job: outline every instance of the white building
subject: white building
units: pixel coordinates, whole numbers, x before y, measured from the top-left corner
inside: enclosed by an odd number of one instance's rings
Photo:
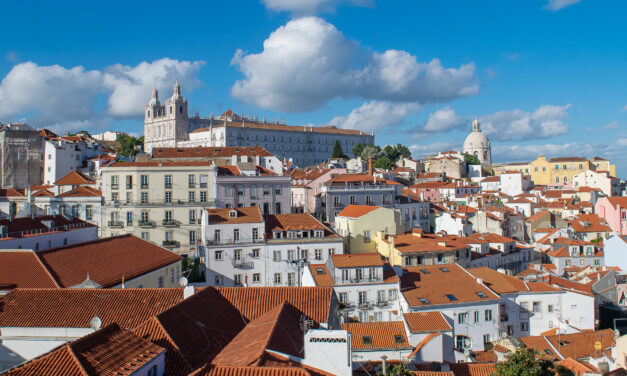
[[[499,325],[500,312],[499,307],[500,297],[485,286],[482,281],[469,273],[457,264],[443,264],[439,265],[430,265],[403,267],[401,278],[401,307],[404,312],[430,312],[437,311],[442,313],[452,327],[455,340],[455,358],[461,360],[465,358],[463,354],[464,350],[481,351],[485,350],[485,344],[500,338]]]
[[[409,343],[403,321],[389,321],[385,322],[357,323],[344,323],[341,327],[352,335],[352,342],[351,340],[352,351],[353,369],[357,371],[367,362],[380,362],[383,356],[386,356],[386,361],[395,363],[407,361],[412,352],[413,348]]]
[[[500,191],[508,195],[513,196],[519,195],[527,192],[531,187],[532,183],[529,175],[526,175],[521,172],[515,171],[507,171],[499,175],[500,182]]]
[[[610,176],[609,171],[600,171],[586,170],[572,176],[572,183],[575,189],[582,187],[597,188],[601,190],[606,196],[621,196],[621,188],[620,179]]]
[[[317,164],[330,159],[335,142],[339,141],[345,154],[352,156],[352,149],[358,143],[371,146],[374,142],[374,135],[357,130],[339,129],[333,126],[318,127],[308,126],[288,126],[278,121],[272,122],[237,115],[230,110],[218,117],[201,118],[197,115],[189,117],[187,100],[181,96],[181,88],[177,81],[172,97],[163,105],[159,102],[157,88],[153,90],[152,98],[145,108],[144,149],[149,154],[155,147],[239,146],[260,145],[281,159],[291,158],[295,164],[303,166]]]
[[[439,215],[435,217],[435,233],[443,233],[452,235],[463,236],[467,236],[472,234],[472,223],[468,222],[467,217],[456,213],[444,212]]]
[[[325,263],[330,255],[343,253],[343,240],[309,214],[281,214],[262,216],[259,206],[227,209],[211,209],[203,211],[201,222],[203,248],[201,252],[205,261],[207,282],[215,286],[300,286],[303,272],[309,262]]]
[[[399,292],[399,280],[388,263],[381,260],[380,256],[375,253],[365,253],[363,254],[340,254],[333,255],[324,263],[309,264],[303,276],[303,286],[329,286],[333,287],[340,301],[340,313],[343,317],[345,322],[353,321],[366,322],[394,321],[400,319],[400,309],[398,296]]]
[[[72,171],[76,171],[82,168],[86,160],[96,157],[104,153],[102,146],[83,134],[74,136],[54,137],[47,137],[44,146],[44,160],[43,183],[47,185],[52,184]]]
[[[476,156],[483,165],[491,165],[491,146],[487,136],[481,132],[480,127],[479,121],[475,119],[472,124],[473,128],[472,132],[468,135],[464,143],[463,149],[465,154],[466,153]]]
[[[25,217],[10,219],[0,219],[0,249],[30,249],[38,251],[79,243],[96,239],[98,238],[98,227],[79,219],[61,215],[49,216]]]
[[[118,140],[121,136],[127,136],[127,134],[123,132],[117,131],[106,131],[104,132],[99,134],[95,134],[91,136],[96,140],[103,141],[114,141]]]

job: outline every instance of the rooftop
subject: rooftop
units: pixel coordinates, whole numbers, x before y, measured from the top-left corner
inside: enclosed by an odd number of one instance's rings
[[[211,225],[234,224],[253,223],[263,223],[263,218],[260,209],[256,205],[251,207],[232,208],[214,209],[207,209],[208,217],[208,223]]]
[[[356,350],[391,349],[411,349],[406,336],[404,325],[402,321],[390,321],[386,322],[352,323],[346,323],[342,324],[342,329],[347,331],[353,335],[352,348]]]
[[[430,312],[423,312],[407,313],[403,314],[409,328],[410,332],[415,333],[436,332],[441,331],[450,331],[453,329],[441,313],[442,312],[432,311]]]
[[[337,214],[337,216],[351,218],[358,218],[380,208],[379,206],[358,205],[350,204]]]

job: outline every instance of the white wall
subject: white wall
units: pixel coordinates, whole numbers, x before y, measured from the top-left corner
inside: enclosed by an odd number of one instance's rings
[[[344,330],[334,330],[310,329],[305,333],[304,342],[304,358],[302,363],[328,372],[340,376],[352,376],[352,339],[351,334]]]

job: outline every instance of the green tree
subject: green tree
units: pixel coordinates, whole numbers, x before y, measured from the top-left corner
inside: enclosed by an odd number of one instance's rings
[[[557,365],[538,350],[532,349],[520,348],[504,362],[498,363],[496,366],[494,376],[574,376],[573,372],[561,365]]]
[[[361,156],[362,160],[366,160],[366,161],[370,158],[376,159],[381,151],[381,150],[379,146],[370,145],[366,145],[361,154]]]
[[[332,158],[340,158],[347,159],[347,157],[344,153],[340,144],[339,140],[336,140],[333,149],[332,154]]]
[[[463,155],[465,159],[466,165],[479,165],[480,163],[479,159],[475,156],[471,154],[467,153],[463,153]]]
[[[397,144],[396,149],[398,157],[398,159],[405,158],[409,158],[411,157],[411,153],[408,147],[404,145],[400,144]]]
[[[136,138],[131,136],[121,135],[118,140],[120,147],[118,152],[124,156],[130,157],[134,156],[142,149],[144,141],[144,137]]]
[[[393,166],[393,162],[387,157],[384,156],[377,159],[374,166],[376,168],[390,170]]]
[[[392,364],[388,363],[386,369],[387,367],[386,371],[387,375],[409,376],[413,376],[414,374],[413,372],[405,367],[401,364]],[[380,367],[377,373],[379,375],[383,375],[383,371],[381,367]]]
[[[188,257],[182,258],[182,275],[188,279],[188,282],[205,282],[205,279],[203,275],[200,270],[200,264],[199,259]]]
[[[391,161],[394,162],[398,160],[398,154],[396,148],[390,145],[386,145],[383,149],[383,152],[386,157]]]
[[[355,156],[356,157],[361,156],[362,153],[364,149],[364,145],[358,142],[353,148],[353,152]]]

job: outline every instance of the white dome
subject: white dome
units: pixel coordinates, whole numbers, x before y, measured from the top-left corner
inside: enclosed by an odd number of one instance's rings
[[[491,146],[487,137],[480,131],[472,131],[467,137],[464,143],[464,149],[474,149],[487,148]]]

